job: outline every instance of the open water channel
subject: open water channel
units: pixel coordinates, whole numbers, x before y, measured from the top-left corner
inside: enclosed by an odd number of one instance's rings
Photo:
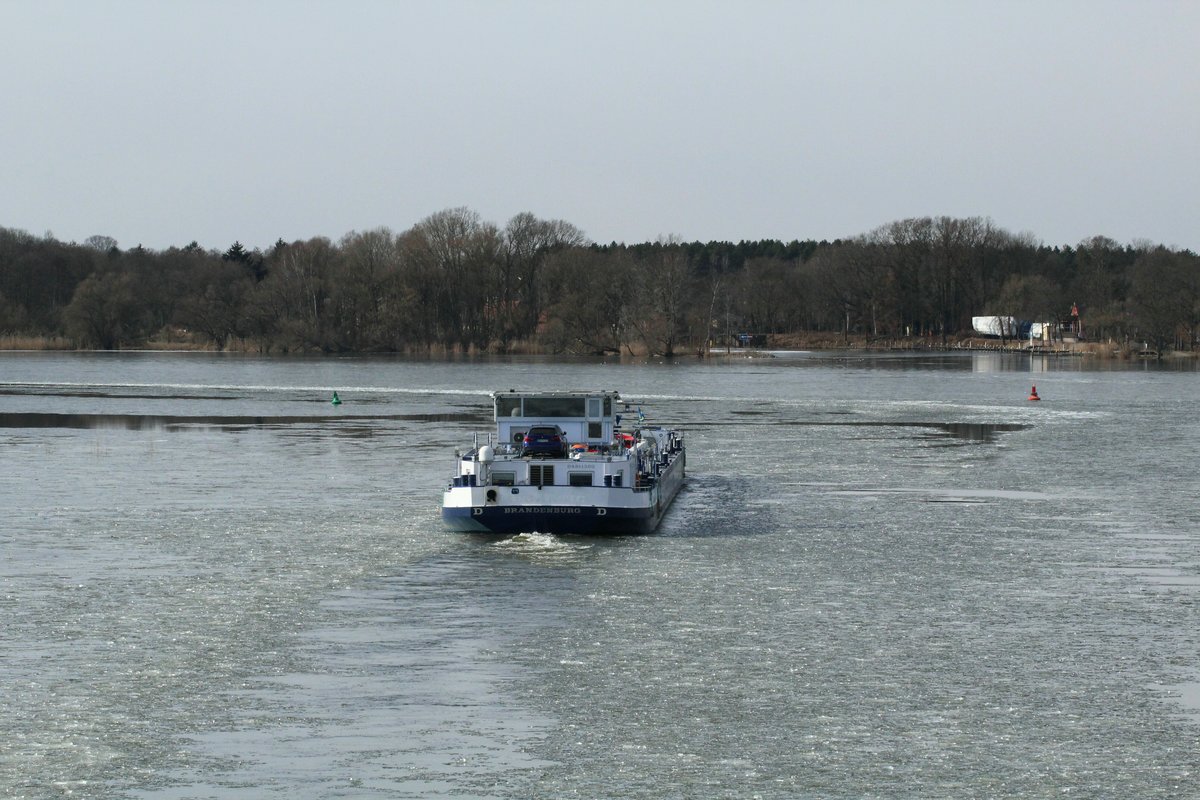
[[[1200,372],[1142,365],[1098,369],[1081,360],[975,354],[870,356],[818,353],[663,363],[494,359],[448,362],[374,358],[279,359],[201,354],[3,354],[0,368],[0,796],[20,798],[639,798],[1200,797],[1200,418]],[[480,537],[442,532],[437,508],[456,448],[490,427],[490,389],[614,388],[643,406],[650,421],[686,428],[690,480],[656,535],[624,538]],[[1025,400],[1035,382],[1043,402]]]

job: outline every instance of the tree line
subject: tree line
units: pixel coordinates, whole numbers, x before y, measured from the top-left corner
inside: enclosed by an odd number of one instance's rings
[[[519,214],[501,228],[464,207],[434,213],[400,234],[385,228],[347,234],[337,241],[319,237],[249,251],[237,241],[225,251],[205,250],[197,242],[156,252],[139,246],[123,250],[109,237],[94,235],[80,245],[0,227],[0,336],[62,338],[78,347],[112,349],[175,341],[267,352],[383,352],[460,351],[666,354],[701,352],[739,332],[762,334],[828,332],[872,338],[931,337],[944,341],[971,332],[971,316],[1000,315],[1035,321],[1064,321],[1073,305],[1081,310],[1089,339],[1144,342],[1158,351],[1195,348],[1200,327],[1200,260],[1193,252],[1145,243],[1126,245],[1098,236],[1073,247],[1047,247],[1026,234],[1014,235],[981,218],[922,217],[896,221],[855,238],[831,241],[684,242],[675,237],[639,244],[596,244],[569,222]]]

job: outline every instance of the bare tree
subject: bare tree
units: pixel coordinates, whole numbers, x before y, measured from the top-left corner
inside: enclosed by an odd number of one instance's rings
[[[93,235],[84,240],[84,245],[89,248],[101,253],[107,253],[118,249],[118,243],[116,239],[112,237],[103,235]]]
[[[395,349],[402,339],[403,317],[408,309],[401,283],[401,252],[395,236],[386,227],[369,231],[348,233],[339,243],[340,255],[333,278],[331,290],[339,347],[356,350]]]
[[[540,274],[547,255],[558,251],[586,245],[588,241],[584,233],[571,224],[561,220],[541,220],[527,211],[513,217],[503,230],[505,249],[499,289],[502,312],[500,326],[504,342],[513,337],[530,336],[535,332],[542,319],[544,305],[543,282]]]
[[[495,330],[500,304],[499,282],[501,275],[497,267],[503,239],[495,225],[483,222],[478,214],[466,208],[455,208],[436,213],[414,226],[405,237],[405,248],[419,272],[432,281],[431,298],[434,306],[437,338],[448,346],[487,348]]]
[[[1191,254],[1174,253],[1162,247],[1139,257],[1133,267],[1132,303],[1138,334],[1161,355],[1166,350],[1178,347],[1191,347],[1200,303],[1200,260]]]
[[[638,262],[634,274],[634,285],[637,291],[637,310],[632,323],[649,352],[673,357],[684,333],[689,294],[689,267],[686,255],[679,246],[681,240],[675,236],[659,239],[652,254]]]
[[[634,290],[630,284],[634,266],[624,251],[603,254],[580,248],[569,248],[547,256],[543,278],[546,289],[548,322],[542,339],[556,351],[585,354],[619,353],[628,333]]]
[[[274,321],[275,339],[284,350],[330,350],[330,341],[327,335],[327,313],[330,296],[330,280],[340,254],[329,240],[321,236],[305,241],[294,242],[283,248],[277,248],[269,267],[269,273],[262,283],[262,290],[259,300],[266,307]]]
[[[138,306],[133,276],[127,273],[113,271],[90,276],[79,285],[71,302],[63,311],[68,334],[83,345],[103,349],[115,349],[132,340],[138,333]]]

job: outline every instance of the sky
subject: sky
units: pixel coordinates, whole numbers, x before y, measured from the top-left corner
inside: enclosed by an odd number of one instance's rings
[[[124,248],[257,246],[384,227],[400,233],[441,209],[466,207],[501,227],[518,212],[570,222],[596,242],[847,238],[911,216],[986,217],[999,227],[1054,247],[1105,235],[1122,244],[1152,243],[1200,251],[1200,2],[1072,0],[906,2],[641,0],[633,2],[438,1],[166,0],[0,0],[0,226],[79,243],[94,235],[112,236]]]

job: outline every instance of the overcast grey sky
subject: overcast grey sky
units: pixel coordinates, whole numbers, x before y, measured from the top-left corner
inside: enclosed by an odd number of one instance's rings
[[[291,0],[75,2],[0,0],[0,225],[77,242],[96,233],[157,249],[191,242],[222,250],[236,239],[251,247],[384,226],[400,231],[444,208],[466,206],[500,226],[519,211],[571,222],[596,241],[638,242],[674,234],[688,240],[827,239],[857,235],[897,219],[927,215],[980,216],[1054,246],[1101,235],[1200,250],[1200,1],[1122,2],[675,2],[295,2]]]

